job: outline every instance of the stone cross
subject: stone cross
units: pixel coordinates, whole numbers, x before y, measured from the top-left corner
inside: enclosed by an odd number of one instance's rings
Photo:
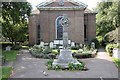
[[[60,19],[60,23],[63,27],[63,48],[66,49],[68,48],[68,31],[67,33],[69,23],[69,19],[66,14],[63,14],[63,16],[61,20]]]

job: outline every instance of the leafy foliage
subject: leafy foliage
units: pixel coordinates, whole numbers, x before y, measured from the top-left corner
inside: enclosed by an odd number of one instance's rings
[[[46,47],[43,51],[44,54],[48,54],[52,52],[52,49],[50,47]]]
[[[48,70],[50,70],[52,69],[52,66],[53,60],[49,59],[51,60],[47,61],[47,65],[46,63]]]
[[[27,2],[2,2],[2,20],[1,18],[2,26],[3,36],[9,39],[12,43],[15,42],[15,43],[19,41],[19,42],[27,40],[28,36],[27,32],[28,28],[27,25],[28,27],[28,23],[27,19],[30,15],[31,9],[31,5]]]
[[[109,54],[111,57],[113,54],[113,48],[118,48],[120,46],[116,44],[109,44],[106,46],[106,50]]]
[[[48,70],[73,70],[71,71],[78,70],[84,70],[85,68],[85,63],[81,62],[83,61],[77,60],[81,63],[79,64],[69,63],[68,66],[68,68],[65,68],[65,69],[60,66],[61,65],[52,66],[53,60],[51,58],[49,61],[48,59],[47,65],[46,63]]]
[[[109,32],[104,36],[104,40],[108,43],[112,42],[117,43],[118,43],[119,40],[120,42],[120,37],[119,39],[120,34],[119,31],[120,27],[116,28],[116,29]]]
[[[56,65],[55,67],[54,65],[54,70],[61,70],[62,69],[60,65]]]
[[[77,46],[75,47],[71,47],[72,50],[79,50],[79,47]]]
[[[59,53],[55,54],[57,53],[52,53],[52,49],[50,47],[46,47],[45,49],[41,47],[38,45],[34,45],[30,50],[31,54],[35,57],[40,58],[51,59],[55,59],[57,54]]]
[[[97,39],[97,38],[94,39],[90,42],[94,42],[95,44],[95,48],[99,48],[100,45],[98,40]]]
[[[99,35],[103,36],[110,31],[114,30],[115,29],[120,26],[120,17],[117,16],[119,16],[118,13],[119,12],[118,8],[118,4],[120,4],[120,2],[116,1],[111,1],[111,2],[108,0],[107,1],[105,0],[105,1],[98,3],[96,10],[98,11],[98,13],[96,17],[97,19],[96,24],[97,22],[97,35]]]
[[[38,57],[40,58],[44,56],[43,51],[42,53],[43,49],[40,47],[38,46],[40,45],[34,45],[30,50],[30,51],[33,56]]]
[[[120,59],[114,58],[113,60],[116,65],[118,68],[119,70],[120,68]]]

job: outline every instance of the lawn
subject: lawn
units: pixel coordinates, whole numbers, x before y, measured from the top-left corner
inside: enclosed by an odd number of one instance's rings
[[[18,53],[18,51],[13,50],[11,51],[3,51],[2,54],[5,58],[5,61],[14,61],[15,60]]]
[[[113,59],[113,60],[117,67],[120,69],[120,59],[114,58]]]
[[[8,77],[9,79],[12,69],[12,67],[2,67],[2,80],[7,80]],[[0,69],[1,71],[1,66]],[[1,79],[1,75],[0,77]]]

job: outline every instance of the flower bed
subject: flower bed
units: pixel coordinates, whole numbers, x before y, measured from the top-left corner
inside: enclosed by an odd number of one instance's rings
[[[87,69],[84,62],[83,62],[79,60],[78,59],[79,63],[82,63],[80,64],[76,64],[70,63],[68,64],[68,68],[63,68],[59,65],[53,66],[55,67],[52,66],[53,60],[48,60],[50,61],[47,61],[46,65],[48,70],[62,70],[75,71],[75,70],[86,71]]]
[[[48,47],[44,48],[38,46],[40,45],[34,45],[30,50],[31,55],[37,58],[41,58],[50,59],[55,59],[59,54],[60,50],[58,49],[52,49]],[[78,59],[83,58],[91,58],[95,57],[97,53],[97,49],[88,49],[84,48],[86,49],[72,50],[71,51],[73,55],[73,57],[74,57]]]
[[[41,58],[50,59],[55,59],[58,54],[58,52],[56,51],[52,51],[52,49],[48,47],[44,48],[37,46],[39,45],[34,45],[30,50],[31,55],[37,58]]]
[[[73,57],[78,58],[76,59],[85,58],[94,58],[97,54],[97,49],[96,49],[92,51],[81,51],[79,52],[78,50],[78,53],[73,53]]]

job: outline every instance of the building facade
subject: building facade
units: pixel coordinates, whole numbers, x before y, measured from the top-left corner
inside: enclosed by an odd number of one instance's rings
[[[38,12],[39,13],[33,13],[33,14],[29,19],[29,43],[32,45],[39,43],[41,42],[39,41],[43,41],[47,43],[48,43],[55,40],[61,40],[63,35],[62,36],[63,31],[63,27],[59,24],[59,22],[61,19],[63,14],[67,14],[68,17],[70,22],[69,25],[68,30],[69,40],[70,40],[76,43],[82,43],[82,44],[86,42],[87,41],[89,42],[96,37],[96,13],[93,12],[87,9],[87,5],[81,2],[77,2],[73,0],[51,0],[40,4],[37,6]]]

